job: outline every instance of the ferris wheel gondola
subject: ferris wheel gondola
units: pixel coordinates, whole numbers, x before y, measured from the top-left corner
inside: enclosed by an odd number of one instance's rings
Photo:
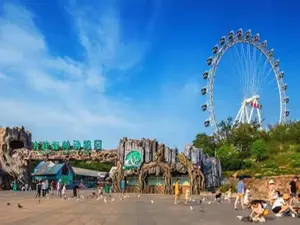
[[[202,95],[206,96],[206,103],[201,106],[202,111],[209,112],[209,118],[204,123],[204,127],[212,127],[217,132],[219,128],[216,119],[216,113],[214,107],[214,89],[215,75],[223,55],[231,48],[239,44],[243,44],[251,46],[260,52],[270,66],[275,78],[279,95],[280,102],[279,123],[285,123],[290,113],[287,109],[287,105],[289,102],[289,97],[286,96],[287,86],[283,79],[284,77],[284,71],[280,71],[280,60],[274,58],[274,49],[269,49],[267,40],[261,41],[259,33],[252,35],[250,28],[244,33],[242,29],[239,29],[236,33],[233,31],[228,32],[227,38],[224,36],[220,38],[219,43],[212,48],[213,55],[209,57],[206,62],[210,69],[203,73],[203,79],[208,82],[201,90]],[[258,93],[254,93],[241,101],[242,103],[235,119],[236,124],[245,123],[252,123],[254,119],[254,113],[256,110],[257,116],[257,122],[261,128],[262,126],[262,120],[261,115],[262,105],[260,102],[260,96]]]

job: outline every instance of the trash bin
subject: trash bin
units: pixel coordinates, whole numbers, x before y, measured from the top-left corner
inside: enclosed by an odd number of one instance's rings
[[[104,189],[105,193],[109,193],[110,192],[110,188],[109,185],[106,185]]]
[[[13,187],[13,191],[17,191],[17,186],[15,182],[14,181]]]

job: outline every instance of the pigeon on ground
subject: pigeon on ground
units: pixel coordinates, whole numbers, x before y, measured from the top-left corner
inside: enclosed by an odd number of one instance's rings
[[[5,204],[8,206],[11,204],[8,202]]]
[[[39,203],[42,201],[39,199],[38,202]]]
[[[18,204],[18,208],[20,209],[24,207],[20,204]]]

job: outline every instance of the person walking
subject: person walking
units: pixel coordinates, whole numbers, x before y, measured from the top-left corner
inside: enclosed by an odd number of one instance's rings
[[[45,197],[46,193],[46,182],[44,181],[43,180],[41,184],[42,188],[42,196]]]
[[[61,185],[60,184],[61,180],[59,179],[56,185],[57,196],[61,197]]]
[[[41,195],[41,182],[39,181],[37,181],[36,186],[37,193],[36,194],[36,198],[39,197],[40,199]]]
[[[124,178],[121,182],[121,189],[123,194],[125,194],[125,182]]]
[[[174,204],[178,204],[179,203],[180,193],[180,180],[178,177],[177,180],[175,184],[175,197]]]
[[[66,183],[64,183],[62,189],[62,195],[65,200],[67,198],[66,191]]]
[[[234,206],[235,210],[237,210],[237,206],[239,201],[241,202],[242,209],[244,209],[244,197],[245,189],[245,185],[243,181],[243,179],[241,176],[237,185],[237,193],[236,200]]]
[[[45,195],[48,195],[49,193],[49,183],[47,179],[45,181],[45,189],[46,191]]]

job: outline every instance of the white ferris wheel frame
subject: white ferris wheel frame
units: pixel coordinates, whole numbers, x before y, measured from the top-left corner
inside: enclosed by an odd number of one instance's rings
[[[245,35],[241,29],[239,29],[240,34],[236,36],[232,30],[227,37],[229,38],[221,37],[226,39],[222,45],[221,43],[214,46],[213,50],[218,50],[214,52],[212,56],[207,59],[212,59],[210,66],[209,64],[208,76],[204,79],[208,80],[207,85],[202,88],[206,90],[206,94],[201,94],[206,96],[205,110],[202,111],[208,111],[210,117],[204,122],[208,122],[210,127],[211,125],[217,134],[219,130],[214,109],[214,87],[215,75],[220,61],[222,57],[228,49],[235,45],[240,43],[244,43],[250,45],[254,47],[265,56],[272,68],[277,84],[279,94],[280,102],[280,112],[279,123],[284,124],[290,112],[287,109],[287,104],[289,100],[286,94],[287,85],[284,83],[283,76],[281,78],[280,74],[285,72],[280,70],[279,61],[274,58],[273,49],[270,50],[267,46],[267,41],[260,41],[258,33],[253,37],[249,29],[250,36]],[[241,123],[245,122],[250,123],[251,117],[247,115],[248,111],[246,108],[246,103],[248,99],[244,100],[236,118]],[[254,96],[250,98],[258,103],[259,96]],[[258,109],[256,108],[258,116],[261,123],[261,115]],[[252,114],[254,109],[252,107],[250,114]],[[272,51],[272,55],[268,54]],[[228,37],[232,34],[231,38]]]

